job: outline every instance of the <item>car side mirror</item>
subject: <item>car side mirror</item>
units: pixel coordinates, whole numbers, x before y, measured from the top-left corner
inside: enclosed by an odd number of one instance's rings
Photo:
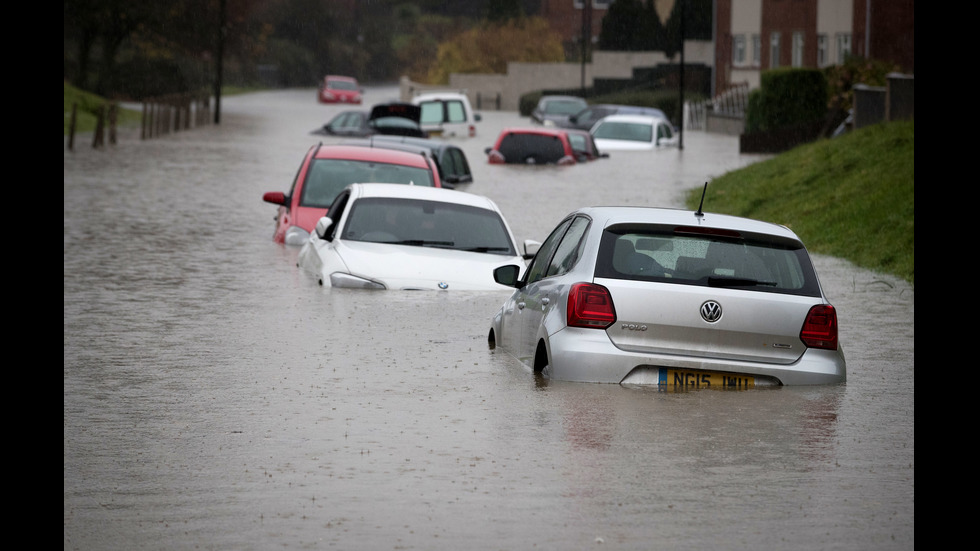
[[[481,114],[477,113],[475,113],[474,116],[474,120],[475,122],[479,122],[483,119],[482,118]]]
[[[505,286],[519,288],[520,280],[519,282],[520,267],[515,265],[507,265],[496,268],[493,272],[494,280],[498,283]]]
[[[268,192],[263,195],[263,201],[277,205],[286,206],[288,202],[287,198],[283,192]]]
[[[534,257],[537,253],[540,247],[541,243],[537,241],[533,240],[524,240],[524,254],[522,255],[524,259],[530,259]]]
[[[315,232],[318,237],[323,240],[328,240],[329,231],[333,225],[333,220],[329,217],[325,216],[320,218],[316,224],[315,228]]]

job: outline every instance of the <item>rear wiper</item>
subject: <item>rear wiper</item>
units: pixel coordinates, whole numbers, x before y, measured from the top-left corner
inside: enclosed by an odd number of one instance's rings
[[[393,242],[395,244],[415,246],[444,247],[450,247],[454,246],[454,241],[438,241],[430,240],[410,239]]]
[[[717,276],[708,276],[708,285],[712,287],[724,287],[747,286],[776,286],[776,282],[770,281],[763,281],[754,279],[733,277]]]

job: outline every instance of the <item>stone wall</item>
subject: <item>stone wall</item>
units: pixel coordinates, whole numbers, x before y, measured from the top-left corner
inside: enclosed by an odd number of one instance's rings
[[[653,67],[662,64],[679,62],[679,56],[669,60],[662,52],[625,52],[595,51],[593,55],[593,61],[584,65],[577,63],[532,63],[514,62],[508,63],[507,74],[470,74],[452,73],[448,86],[436,87],[413,82],[406,77],[402,77],[400,85],[401,100],[409,101],[413,96],[428,90],[459,91],[466,93],[474,107],[479,103],[488,106],[487,98],[499,98],[500,110],[519,111],[520,97],[527,93],[544,89],[572,89],[582,87],[591,87],[595,78],[608,78],[627,79],[632,78],[634,68]],[[713,43],[705,41],[686,41],[685,46],[685,63],[713,66]]]

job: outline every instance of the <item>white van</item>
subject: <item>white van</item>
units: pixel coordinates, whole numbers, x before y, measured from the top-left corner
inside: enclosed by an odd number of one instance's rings
[[[476,136],[476,127],[475,123],[481,120],[480,115],[473,112],[471,105],[466,95],[462,93],[446,92],[423,93],[411,99],[413,103],[421,107],[420,126],[433,137],[456,137],[463,138]]]

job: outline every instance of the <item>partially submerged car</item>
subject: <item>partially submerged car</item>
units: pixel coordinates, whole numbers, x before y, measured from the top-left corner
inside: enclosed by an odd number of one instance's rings
[[[456,145],[445,141],[434,139],[384,135],[374,135],[367,139],[346,141],[347,144],[377,147],[424,153],[430,155],[435,160],[443,187],[452,189],[457,184],[474,183],[473,175],[464,151]]]
[[[630,151],[651,150],[659,148],[675,146],[678,144],[678,135],[673,132],[673,127],[669,121],[663,118],[640,115],[610,115],[598,121],[590,131],[600,151]]]
[[[362,101],[362,96],[363,92],[359,85],[358,81],[352,77],[336,75],[326,75],[319,85],[317,96],[320,103],[341,103],[360,104]]]
[[[313,134],[326,135],[358,137],[368,136],[376,133],[375,130],[367,123],[370,115],[368,111],[352,111],[341,111],[320,128],[312,132]]]
[[[476,123],[481,120],[481,116],[473,111],[467,95],[461,92],[434,92],[417,95],[412,99],[412,103],[420,107],[420,125],[429,135],[447,138],[467,138],[475,137],[477,133]]]
[[[508,288],[493,281],[492,271],[499,266],[512,265],[521,273],[524,259],[518,252],[511,230],[494,202],[485,197],[453,190],[371,183],[350,185],[338,196],[298,254],[298,267],[317,278],[320,285],[333,287],[384,290],[504,290]]]
[[[441,187],[441,180],[435,162],[426,155],[388,149],[343,145],[319,145],[312,146],[304,157],[289,192],[268,192],[263,195],[263,201],[278,205],[273,236],[274,241],[291,245],[301,245],[305,243],[316,224],[340,192],[348,185],[357,182],[380,182],[427,187]]]
[[[559,126],[571,116],[579,112],[589,105],[583,98],[577,96],[563,95],[544,95],[539,100],[531,115],[533,121],[546,126]]]
[[[823,292],[809,256],[799,237],[786,227],[739,217],[681,210],[639,207],[596,207],[577,210],[562,220],[540,247],[525,271],[521,264],[495,269],[495,280],[516,289],[492,319],[488,339],[490,346],[507,350],[535,372],[556,380],[657,386],[661,388],[749,388],[778,385],[838,384],[846,381],[846,363],[838,338],[837,313]]]
[[[421,109],[414,104],[402,102],[391,102],[373,105],[368,120],[368,124],[375,134],[392,135],[426,138],[430,135],[420,126]]]
[[[490,164],[544,164],[570,165],[578,163],[578,156],[569,139],[568,132],[564,130],[538,127],[530,128],[506,128],[499,135],[494,146],[485,150]]]
[[[658,108],[616,104],[593,104],[563,120],[557,120],[556,125],[563,128],[574,128],[588,131],[601,119],[614,114],[630,114],[651,116],[668,120],[666,114]]]

